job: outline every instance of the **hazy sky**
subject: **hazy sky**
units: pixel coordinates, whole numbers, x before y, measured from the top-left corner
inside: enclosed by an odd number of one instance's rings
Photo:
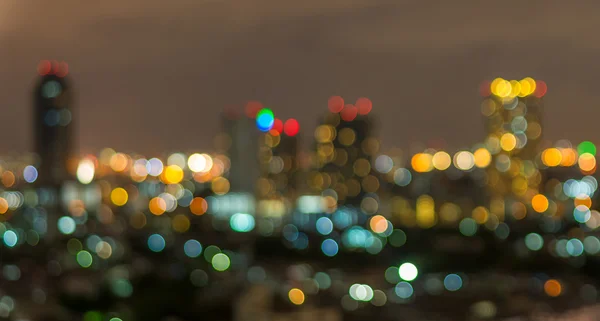
[[[543,123],[545,138],[600,141],[598,130],[600,83],[599,1],[534,0],[502,1],[454,0],[450,1],[354,0],[335,1],[315,0],[290,1],[272,0],[162,0],[94,1],[0,0],[0,151],[31,149],[31,94],[39,59],[55,59],[68,61],[77,96],[77,126],[81,151],[94,151],[107,146],[120,150],[146,153],[209,148],[219,125],[218,116],[225,106],[242,106],[246,100],[260,100],[282,118],[297,117],[308,139],[332,95],[340,95],[352,102],[361,95],[371,98],[380,121],[380,133],[386,146],[407,146],[412,141],[426,142],[442,138],[453,148],[469,146],[481,139],[483,132],[478,86],[481,81],[499,76],[516,80],[528,76],[545,80],[549,86]]]

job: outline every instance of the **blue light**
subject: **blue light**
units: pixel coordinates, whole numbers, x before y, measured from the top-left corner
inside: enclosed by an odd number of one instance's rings
[[[327,239],[323,241],[321,245],[321,249],[325,255],[331,257],[335,256],[338,252],[339,248],[337,243],[335,240],[331,239]]]
[[[580,223],[585,223],[590,220],[591,216],[591,212],[587,207],[583,205],[579,205],[574,209],[573,214],[575,220]]]
[[[57,223],[59,231],[64,234],[71,234],[75,232],[76,226],[74,219],[68,216],[64,216],[60,218],[59,217],[58,223]]]
[[[448,274],[444,279],[444,287],[449,291],[457,291],[461,288],[463,284],[463,280],[462,279],[459,275],[455,274]]]
[[[192,239],[189,240],[184,243],[184,251],[187,256],[191,258],[194,258],[199,257],[202,251],[202,246],[200,242],[196,240]]]
[[[255,221],[253,216],[249,214],[243,213],[236,213],[230,217],[230,225],[233,230],[237,232],[249,232],[253,230],[255,226]]]
[[[570,256],[579,256],[583,254],[584,250],[584,244],[578,239],[571,239],[567,242],[566,246],[566,250]]]
[[[9,230],[4,233],[3,238],[4,243],[9,247],[13,247],[17,244],[18,238],[17,234],[13,231],[11,230]]]
[[[31,183],[35,182],[38,177],[38,172],[36,168],[33,166],[29,165],[25,167],[23,171],[23,176],[26,182]]]
[[[149,237],[147,242],[148,244],[149,249],[153,251],[154,252],[160,252],[165,249],[165,244],[166,246],[165,240],[161,235],[157,234],[154,234]]]
[[[285,226],[284,225],[282,232],[285,239],[291,242],[293,242],[296,240],[297,240],[299,233],[298,229],[295,225],[289,224]]]
[[[333,230],[333,224],[331,220],[329,218],[325,217],[320,217],[316,222],[316,228],[319,233],[323,235],[327,235],[331,233]]]
[[[403,281],[404,282],[399,282],[395,287],[394,291],[398,297],[403,298],[401,299],[406,299],[410,298],[413,294],[414,292],[413,288],[411,284]]]
[[[298,237],[297,238],[293,243],[294,246],[298,249],[303,250],[307,248],[309,244],[309,241],[307,235],[303,233],[298,233]]]
[[[274,116],[271,110],[267,109],[263,109],[258,112],[256,119],[256,122],[258,129],[264,132],[267,132],[273,127],[274,123]]]

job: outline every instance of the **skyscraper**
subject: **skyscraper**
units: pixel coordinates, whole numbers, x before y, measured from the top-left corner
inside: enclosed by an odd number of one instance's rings
[[[43,185],[57,186],[69,178],[69,160],[73,153],[74,143],[72,116],[73,95],[66,77],[68,73],[68,65],[63,62],[49,61],[45,60],[40,63],[38,71],[41,77],[34,91],[34,150],[40,158],[38,182]]]
[[[227,154],[231,162],[231,167],[229,173],[229,179],[232,192],[241,193],[239,192],[254,194],[257,181],[260,176],[260,172],[258,155],[259,147],[259,132],[255,124],[254,118],[249,115],[242,115],[229,111],[223,114],[223,124],[224,132],[219,137],[217,144],[217,149]]]
[[[355,105],[345,104],[342,98],[336,96],[329,99],[329,112],[323,122],[315,131],[316,145],[316,153],[313,158],[316,169],[308,176],[308,185],[316,192],[326,193],[329,197],[331,193],[339,204],[344,204],[362,207],[365,195],[377,193],[380,187],[379,178],[373,174],[372,165],[372,160],[379,150],[379,142],[373,135],[373,120],[369,114],[373,104],[366,98],[359,98]]]
[[[482,93],[485,97],[481,107],[481,111],[485,118],[486,138],[485,145],[492,155],[492,162],[488,168],[488,183],[490,194],[490,211],[502,216],[511,202],[529,202],[539,191],[539,185],[541,181],[541,175],[535,163],[542,134],[542,124],[543,98],[547,89],[546,84],[542,81],[538,81],[528,78],[519,81],[497,78],[489,85],[484,87]]]

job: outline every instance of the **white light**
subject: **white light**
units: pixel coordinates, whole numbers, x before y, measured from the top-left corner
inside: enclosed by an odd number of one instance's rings
[[[410,263],[403,263],[399,268],[399,277],[406,281],[410,281],[415,280],[418,274],[418,270],[416,266],[414,264]]]
[[[77,169],[77,179],[83,184],[87,184],[91,183],[94,177],[95,172],[95,168],[94,164],[91,160],[87,159],[85,159],[81,161],[80,162]]]
[[[189,156],[188,161],[187,163],[190,170],[194,172],[206,172],[210,171],[213,165],[213,161],[211,157],[209,155],[205,154],[200,154],[196,153]]]

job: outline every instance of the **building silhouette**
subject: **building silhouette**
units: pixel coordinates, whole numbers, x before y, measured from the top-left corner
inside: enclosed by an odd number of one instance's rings
[[[70,177],[68,167],[70,158],[73,152],[74,144],[72,106],[73,96],[69,82],[67,78],[68,70],[67,64],[63,62],[42,61],[37,69],[41,76],[34,90],[34,111],[33,115],[34,137],[34,150],[39,158],[39,184],[47,186],[58,186]]]

